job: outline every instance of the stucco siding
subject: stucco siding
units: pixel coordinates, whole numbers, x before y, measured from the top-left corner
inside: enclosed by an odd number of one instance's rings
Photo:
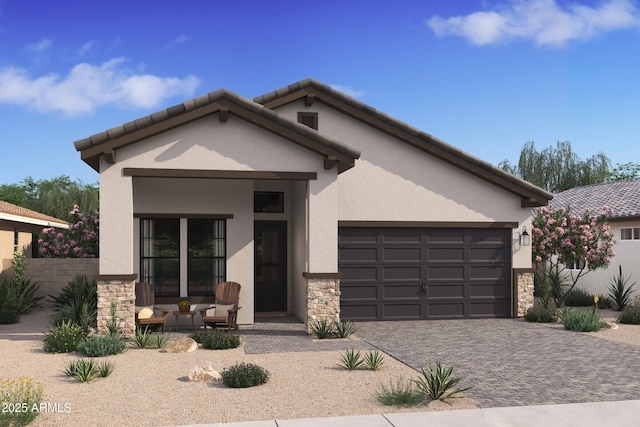
[[[620,228],[640,227],[640,222],[636,221],[634,222],[615,222],[611,224],[611,230],[615,238],[614,251],[616,255],[612,258],[608,268],[590,272],[579,279],[576,286],[585,290],[593,294],[602,294],[607,295],[609,286],[614,277],[618,275],[618,266],[621,265],[623,270],[623,276],[631,276],[630,282],[639,282],[633,287],[640,296],[640,240],[620,240]]]
[[[322,167],[322,157],[234,116],[229,117],[228,123],[220,123],[216,115],[190,123],[121,149],[117,151],[118,167],[159,168],[218,170],[300,171],[311,171]]]
[[[338,221],[422,221],[445,222],[516,222],[520,225],[513,231],[513,268],[531,268],[531,247],[519,247],[518,238],[523,226],[530,230],[530,208],[521,208],[520,198],[483,180],[340,113],[316,101],[310,108],[301,101],[280,107],[278,113],[295,121],[298,111],[317,112],[319,131],[361,152],[361,157],[356,162],[355,167],[340,174],[338,180]]]

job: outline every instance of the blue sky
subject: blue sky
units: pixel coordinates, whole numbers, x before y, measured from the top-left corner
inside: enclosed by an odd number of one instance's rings
[[[311,76],[494,165],[505,159],[516,163],[523,144],[534,141],[538,150],[568,139],[581,159],[602,151],[615,163],[640,162],[638,146],[640,131],[640,5],[634,0],[600,0],[573,2],[558,0],[372,1],[205,1],[68,1],[0,0],[0,184],[18,183],[28,176],[41,180],[63,175],[89,183],[98,182],[98,174],[81,160],[72,142],[222,87],[252,98]]]

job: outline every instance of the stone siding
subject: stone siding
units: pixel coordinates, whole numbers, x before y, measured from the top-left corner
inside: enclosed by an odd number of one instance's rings
[[[85,275],[93,280],[98,274],[99,270],[99,258],[26,258],[27,265],[25,272],[25,278],[39,284],[39,289],[36,293],[36,296],[46,296],[41,302],[45,307],[51,305],[46,295],[56,295],[73,279],[76,274]]]
[[[311,325],[316,321],[340,322],[340,279],[332,277],[308,277],[306,293],[307,296],[305,325],[307,333],[311,333]]]
[[[528,309],[532,307],[534,303],[534,272],[517,272],[516,276],[517,284],[516,282],[517,290],[517,310],[516,317],[522,317]]]
[[[116,319],[119,329],[124,335],[129,337],[135,335],[135,281],[126,279],[99,279],[97,283],[97,292],[98,296],[97,307],[97,326],[98,332],[103,333],[107,331],[107,326],[112,319],[111,308],[112,302],[116,302]]]

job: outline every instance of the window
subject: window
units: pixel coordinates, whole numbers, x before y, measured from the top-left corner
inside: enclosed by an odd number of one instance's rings
[[[318,113],[298,112],[298,122],[307,126],[313,129],[318,130]]]
[[[179,282],[180,276],[180,219],[141,219],[141,245],[140,280],[154,285],[156,296],[180,296]]]
[[[188,296],[213,296],[214,285],[226,280],[226,221],[222,219],[198,218],[154,218],[152,219],[141,219],[141,229],[140,280],[154,285],[156,297],[176,297],[181,296],[180,278],[187,278],[186,290]],[[186,254],[186,264],[181,263],[181,254]]]
[[[19,246],[19,233],[18,229],[14,229],[14,242],[13,246],[14,248],[14,252],[18,250]]]
[[[254,212],[261,213],[284,213],[284,192],[254,192]]]
[[[586,267],[586,263],[584,259],[580,259],[571,264],[566,264],[566,268],[572,270],[581,270],[585,268]]]
[[[623,240],[640,240],[640,228],[621,228],[621,232],[620,239]]]
[[[222,220],[200,219],[189,219],[187,227],[188,241],[188,247],[187,251],[188,257],[187,265],[188,277],[188,296],[204,296],[213,295],[215,284],[225,281],[226,273],[226,222]]]

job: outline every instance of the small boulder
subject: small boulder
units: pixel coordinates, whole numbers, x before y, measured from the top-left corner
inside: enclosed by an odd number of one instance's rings
[[[220,373],[212,368],[209,364],[208,366],[204,367],[197,367],[190,370],[188,375],[189,381],[196,382],[203,382],[218,381],[222,379],[222,377]]]
[[[160,351],[166,353],[181,353],[192,352],[197,350],[198,346],[197,342],[191,338],[187,337],[175,341],[171,341]]]

